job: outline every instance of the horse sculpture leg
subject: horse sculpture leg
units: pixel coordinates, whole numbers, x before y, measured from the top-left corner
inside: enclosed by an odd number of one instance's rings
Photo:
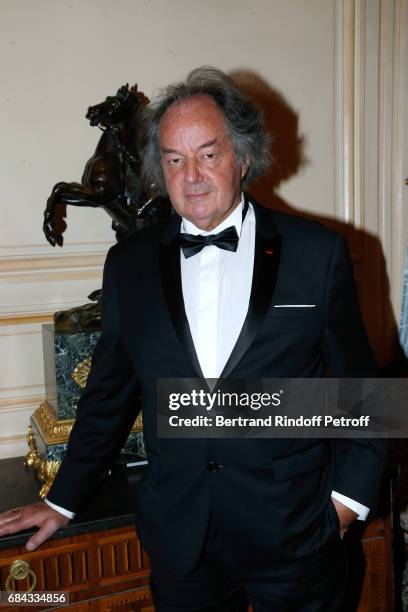
[[[55,232],[55,216],[56,206],[62,204],[69,204],[78,206],[93,207],[103,206],[103,190],[97,187],[85,187],[79,183],[71,183],[59,182],[54,187],[48,199],[44,215],[43,231],[48,242],[54,247],[57,243],[61,245]]]

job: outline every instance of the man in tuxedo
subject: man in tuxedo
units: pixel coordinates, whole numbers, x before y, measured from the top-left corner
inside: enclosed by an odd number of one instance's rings
[[[376,501],[385,453],[383,441],[362,439],[166,439],[156,436],[157,380],[172,378],[232,378],[323,377],[327,369],[333,377],[375,376],[376,368],[359,310],[350,261],[342,238],[317,223],[270,211],[253,201],[242,189],[268,168],[268,144],[259,112],[225,74],[213,68],[201,68],[190,73],[185,81],[167,87],[151,110],[145,156],[146,174],[170,199],[177,214],[164,222],[141,231],[109,251],[105,265],[103,291],[103,332],[94,353],[92,367],[70,439],[68,451],[45,502],[5,513],[0,521],[0,535],[37,524],[40,528],[26,545],[31,551],[71,518],[91,497],[99,478],[118,454],[135,419],[136,398],[142,393],[144,430],[149,465],[135,493],[136,528],[151,558],[153,595],[158,612],[194,611],[221,612],[240,610],[244,594],[256,612],[291,610],[313,612],[342,610],[346,581],[346,565],[341,536],[355,519],[364,520]]]

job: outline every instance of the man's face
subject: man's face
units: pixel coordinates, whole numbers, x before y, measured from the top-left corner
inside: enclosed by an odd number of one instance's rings
[[[210,230],[216,227],[240,202],[241,180],[247,169],[247,163],[241,166],[237,163],[233,146],[225,124],[222,112],[210,97],[203,95],[191,99],[174,103],[165,113],[161,121],[159,137],[161,153],[161,161],[166,188],[171,201],[178,214],[188,219],[201,229]]]

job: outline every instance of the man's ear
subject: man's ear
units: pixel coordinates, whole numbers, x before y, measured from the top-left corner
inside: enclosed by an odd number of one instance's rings
[[[250,165],[249,159],[247,156],[244,162],[241,167],[241,181],[243,180],[248,170]]]

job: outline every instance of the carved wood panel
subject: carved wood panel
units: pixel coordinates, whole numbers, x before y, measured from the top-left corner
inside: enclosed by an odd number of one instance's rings
[[[103,600],[98,602],[98,607],[92,608],[92,610],[98,610],[98,612],[154,612],[153,604],[150,592],[148,588],[144,588],[110,597],[107,601]]]

